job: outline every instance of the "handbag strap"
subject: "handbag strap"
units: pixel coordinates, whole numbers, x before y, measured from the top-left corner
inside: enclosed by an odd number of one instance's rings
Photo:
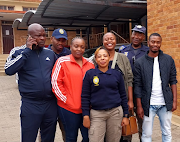
[[[111,69],[114,69],[115,67],[116,62],[118,53],[116,52],[115,52],[113,60],[111,67]]]
[[[129,114],[131,115],[128,116],[134,116],[134,109],[130,109],[132,110],[129,110]]]

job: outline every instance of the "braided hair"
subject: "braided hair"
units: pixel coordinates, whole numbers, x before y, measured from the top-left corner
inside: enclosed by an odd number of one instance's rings
[[[83,40],[85,44],[85,41],[82,37],[78,36],[77,36],[75,37],[71,40],[71,46],[73,44],[74,40],[79,39]]]

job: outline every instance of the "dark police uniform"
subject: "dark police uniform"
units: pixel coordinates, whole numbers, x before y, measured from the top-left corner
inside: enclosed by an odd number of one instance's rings
[[[132,44],[130,44],[126,46],[122,46],[119,48],[119,52],[122,53],[124,53],[128,58],[130,62],[133,73],[134,71],[134,64],[135,60],[136,60],[145,54],[149,49],[150,48],[146,46],[142,44],[141,43],[141,48],[135,49],[132,47]]]
[[[133,74],[134,74],[134,64],[136,60],[144,55],[145,55],[146,52],[149,51],[149,47],[145,46],[146,45],[141,44],[141,48],[135,49],[132,47],[132,44],[130,44],[126,46],[122,46],[119,48],[119,52],[122,53],[124,53],[128,58],[130,62]],[[139,134],[141,138],[142,132],[142,119],[141,119],[137,117],[138,121],[139,131],[140,134]],[[136,107],[137,106],[136,104],[135,97],[133,97],[134,106]],[[136,113],[136,108],[135,111]]]
[[[95,69],[88,70],[85,75],[83,82],[82,93],[81,97],[82,101],[82,106],[83,116],[85,115],[89,115],[90,108],[89,107],[91,104],[91,108],[97,110],[102,110],[111,109],[117,107],[121,105],[123,109],[124,114],[128,114],[128,110],[126,93],[124,85],[124,83],[122,75],[118,70],[116,70],[109,68],[105,73],[99,70],[98,67],[97,65]]]
[[[98,137],[100,139],[104,137],[103,135],[100,135],[105,132],[107,137],[105,138],[109,140],[110,132],[113,132],[113,135],[111,135],[111,140],[120,138],[121,125],[122,124],[118,123],[122,121],[122,113],[124,113],[124,116],[128,114],[128,109],[126,93],[124,83],[123,77],[120,71],[113,69],[110,68],[105,72],[100,71],[96,65],[96,68],[87,71],[83,81],[82,93],[81,98],[82,108],[82,112],[83,116],[87,115],[90,116],[91,124],[89,131],[91,133],[89,136],[90,142],[92,139],[96,139],[93,141],[97,141]],[[120,106],[122,106],[123,110],[119,109]],[[107,128],[103,127],[107,124]],[[94,113],[98,111],[98,114]],[[91,109],[90,111],[90,107],[91,105]],[[103,123],[105,122],[106,124]]]
[[[65,56],[71,54],[71,52],[68,48],[64,47],[61,53],[57,54],[54,52],[56,54],[57,58],[62,57],[60,56]],[[51,46],[53,45],[51,43],[48,47],[48,49],[52,50]]]

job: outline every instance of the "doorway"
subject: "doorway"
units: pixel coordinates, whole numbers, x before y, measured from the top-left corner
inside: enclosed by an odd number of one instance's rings
[[[3,54],[9,54],[12,48],[14,48],[14,41],[13,30],[12,25],[2,25],[2,30],[3,44]]]

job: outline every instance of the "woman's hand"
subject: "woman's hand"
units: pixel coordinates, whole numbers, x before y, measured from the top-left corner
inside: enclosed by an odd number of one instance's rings
[[[88,117],[87,115],[83,117],[83,126],[89,129],[90,127],[90,120],[89,115]]]
[[[123,117],[121,124],[122,127],[129,124],[129,119],[125,117]]]
[[[133,101],[128,101],[128,104],[129,110],[132,110],[134,107]]]

